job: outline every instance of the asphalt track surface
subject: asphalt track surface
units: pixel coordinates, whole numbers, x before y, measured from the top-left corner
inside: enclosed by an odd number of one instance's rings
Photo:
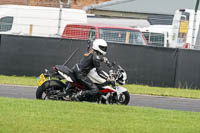
[[[131,95],[131,99],[129,105],[130,106],[137,106],[148,107],[164,109],[177,110],[187,111],[200,112],[200,99],[181,98],[167,97],[157,96],[139,95]],[[35,99],[35,95],[36,89],[37,87],[20,86],[8,85],[0,85],[0,97],[20,98],[33,99]]]

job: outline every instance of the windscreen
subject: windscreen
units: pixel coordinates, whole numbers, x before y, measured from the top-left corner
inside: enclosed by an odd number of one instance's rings
[[[141,33],[142,32],[131,30],[126,29],[122,29],[106,28],[100,28],[99,31],[99,38],[102,39],[103,39],[108,42],[122,43],[129,44],[142,45],[146,45],[145,41]]]
[[[11,30],[13,23],[13,17],[5,16],[7,17],[4,17],[0,18],[0,32],[5,32]]]
[[[148,43],[148,45],[153,46],[157,46],[164,47],[164,42],[165,44],[164,40],[165,42],[164,38],[164,34],[163,33],[159,33],[147,32],[143,32],[144,35]]]

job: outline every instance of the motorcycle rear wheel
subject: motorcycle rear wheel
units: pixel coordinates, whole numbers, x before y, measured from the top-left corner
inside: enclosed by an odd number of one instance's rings
[[[52,98],[49,98],[50,94],[48,97],[47,94],[47,90],[53,88],[53,89],[59,91],[57,92],[61,92],[63,90],[62,86],[58,85],[54,85],[56,84],[52,85],[47,86],[49,87],[45,86],[40,86],[37,88],[36,95],[36,99],[49,100],[63,100],[61,99],[56,98],[58,99],[54,98],[56,99]]]

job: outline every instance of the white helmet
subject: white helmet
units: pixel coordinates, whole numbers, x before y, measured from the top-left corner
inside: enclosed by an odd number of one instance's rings
[[[97,51],[104,55],[106,55],[107,48],[107,44],[105,40],[101,39],[96,39],[93,43],[93,44],[92,48]]]

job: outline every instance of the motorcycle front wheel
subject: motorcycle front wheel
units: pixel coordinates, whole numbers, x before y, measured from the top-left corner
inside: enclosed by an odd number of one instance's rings
[[[128,105],[128,104],[130,100],[130,95],[128,91],[126,91],[118,95],[118,104],[127,105]]]

